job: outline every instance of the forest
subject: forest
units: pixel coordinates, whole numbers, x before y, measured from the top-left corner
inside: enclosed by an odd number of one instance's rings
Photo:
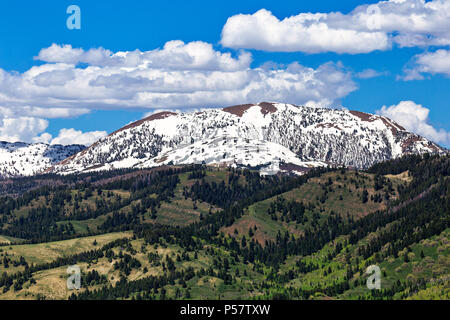
[[[17,179],[12,186],[3,188],[0,205],[0,296],[39,299],[340,299],[382,299],[449,298],[450,290],[447,279],[450,272],[449,242],[450,204],[449,156],[411,155],[378,164],[364,171],[335,167],[312,169],[302,176],[283,175],[265,176],[246,168],[215,168],[202,165],[164,167],[146,170],[125,170],[91,173],[75,176],[44,176]],[[47,293],[49,283],[67,279],[63,269],[70,265],[82,265],[82,289],[74,292]],[[63,247],[74,241],[85,241],[85,248],[77,253],[68,249],[47,259],[33,258],[30,247],[48,244]],[[379,265],[384,274],[382,290],[367,290],[365,269],[371,265]],[[99,244],[105,235],[109,241]],[[60,276],[52,279],[56,271]]]

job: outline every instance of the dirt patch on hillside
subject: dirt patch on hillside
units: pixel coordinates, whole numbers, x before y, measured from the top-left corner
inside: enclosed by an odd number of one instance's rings
[[[221,109],[225,112],[227,112],[237,116],[242,117],[245,111],[247,111],[251,106],[252,108],[253,104],[241,104],[243,105],[238,105],[227,107],[223,109]]]
[[[249,109],[255,105],[253,104],[241,104],[243,105],[239,105],[227,107],[223,109],[222,110],[229,113],[242,117],[245,112]],[[260,108],[261,113],[265,116],[267,114],[276,112],[277,110],[273,103],[266,102],[262,102],[257,104]]]
[[[266,102],[262,102],[258,104],[261,108],[261,113],[265,116],[267,114],[271,113],[275,113],[277,110],[273,103]]]

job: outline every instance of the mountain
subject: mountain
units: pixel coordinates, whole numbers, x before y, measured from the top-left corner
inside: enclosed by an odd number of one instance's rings
[[[28,176],[33,175],[67,158],[84,149],[86,146],[78,145],[71,145],[67,146],[59,145],[50,145],[41,143],[31,144],[20,142],[13,143],[5,142],[0,142],[0,177],[5,177]]]
[[[188,113],[160,112],[126,126],[95,143],[90,147],[50,168],[47,172],[67,173],[120,168],[144,168],[170,164],[196,164],[248,166],[260,168],[262,173],[271,174],[280,171],[291,171],[302,172],[316,166],[341,165],[348,167],[367,168],[376,163],[411,153],[446,153],[444,149],[422,137],[407,131],[401,126],[388,118],[356,111],[338,110],[323,108],[301,107],[289,104],[263,102],[258,104],[248,104]]]

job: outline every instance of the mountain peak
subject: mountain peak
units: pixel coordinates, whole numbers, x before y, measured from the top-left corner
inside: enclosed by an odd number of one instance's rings
[[[142,119],[131,123],[117,130],[111,134],[109,135],[113,135],[124,130],[139,126],[145,122],[150,121],[162,119],[164,119],[173,115],[177,115],[178,114],[173,112],[167,111],[162,111],[153,114]]]
[[[157,113],[128,125],[107,136],[88,148],[51,168],[50,172],[65,173],[122,168],[144,168],[170,164],[179,165],[197,163],[254,167],[264,173],[271,174],[283,171],[293,171],[301,173],[312,167],[332,165],[366,168],[378,162],[398,157],[406,153],[446,153],[444,149],[422,137],[407,131],[401,126],[388,118],[363,112],[322,108],[300,107],[289,104],[269,102],[262,102],[255,104],[243,104],[220,109],[210,109],[199,112],[177,113],[166,111]]]

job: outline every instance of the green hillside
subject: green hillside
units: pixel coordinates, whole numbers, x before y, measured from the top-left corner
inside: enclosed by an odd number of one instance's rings
[[[223,169],[201,166],[167,167],[150,170],[126,170],[61,177],[45,176],[16,180],[16,187],[8,185],[9,194],[0,198],[0,299],[449,299],[450,254],[450,203],[449,156],[405,157],[376,165],[365,172],[339,168],[315,169],[302,176],[261,176],[256,172],[243,169]],[[82,289],[73,291],[67,289],[67,267],[76,264],[81,268]],[[368,276],[365,272],[369,265],[377,265],[381,270],[381,290],[369,290],[366,285]]]

